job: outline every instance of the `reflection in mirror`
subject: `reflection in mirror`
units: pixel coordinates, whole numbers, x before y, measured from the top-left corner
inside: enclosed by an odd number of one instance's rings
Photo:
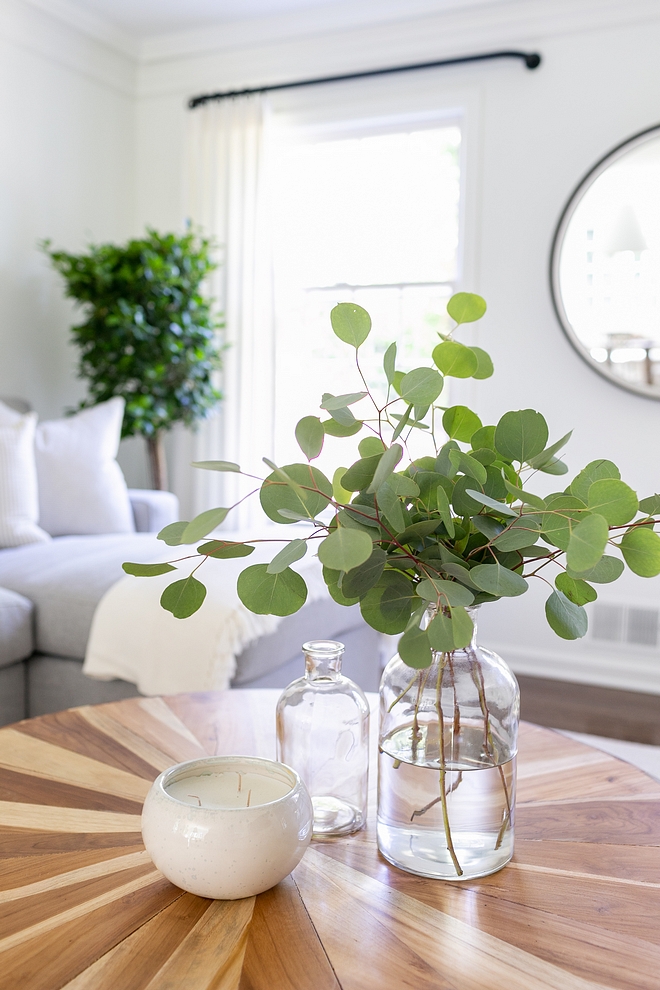
[[[602,159],[584,179],[570,200],[559,223],[552,251],[552,287],[555,306],[561,323],[571,342],[582,356],[599,372],[623,387],[660,399],[660,127],[656,127],[629,140]]]

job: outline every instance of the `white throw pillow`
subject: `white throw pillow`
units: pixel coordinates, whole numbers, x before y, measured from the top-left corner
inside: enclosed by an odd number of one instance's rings
[[[134,521],[125,479],[115,459],[119,446],[125,401],[119,396],[66,418],[41,423],[36,429],[35,448],[39,495],[39,524],[52,536],[122,533],[134,532]]]
[[[21,415],[0,403],[2,407],[0,414],[0,547],[14,547],[31,543],[49,541],[51,536],[38,525],[39,512],[38,489],[34,450],[34,440],[37,417],[36,413]]]

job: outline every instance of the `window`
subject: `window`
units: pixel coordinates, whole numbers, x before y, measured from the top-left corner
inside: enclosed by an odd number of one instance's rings
[[[295,424],[303,415],[318,414],[323,390],[336,394],[361,387],[354,363],[354,352],[335,338],[330,327],[329,313],[337,301],[354,301],[371,312],[373,331],[360,352],[361,367],[370,386],[382,383],[382,358],[387,344],[396,339],[399,345],[397,366],[406,371],[428,362],[430,351],[447,325],[445,306],[458,278],[460,230],[460,155],[461,133],[459,122],[436,121],[423,126],[369,127],[347,133],[299,135],[278,143],[273,156],[271,182],[273,209],[276,339],[275,457],[279,464],[301,459],[294,437]],[[328,448],[337,442],[328,437]]]

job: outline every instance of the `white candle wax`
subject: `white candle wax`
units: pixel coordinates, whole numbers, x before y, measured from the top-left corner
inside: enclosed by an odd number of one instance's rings
[[[227,770],[218,772],[206,771],[177,778],[166,786],[166,794],[190,806],[210,809],[249,808],[270,803],[283,797],[292,789],[290,784],[283,780],[248,771]]]

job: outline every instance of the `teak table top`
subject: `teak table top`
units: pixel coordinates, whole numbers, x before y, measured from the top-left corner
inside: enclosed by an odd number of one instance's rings
[[[140,807],[153,778],[170,764],[203,755],[240,753],[273,757],[275,691],[235,691],[127,701],[66,711],[0,729],[0,982],[2,990],[365,990],[658,990],[660,977],[660,784],[623,762],[545,729],[525,724],[521,740],[515,857],[503,871],[476,882],[450,883],[417,878],[389,866],[377,853],[375,835],[375,773],[368,829],[352,837],[313,843],[294,875],[264,895],[233,902],[211,901],[181,892],[155,870],[141,844]]]

